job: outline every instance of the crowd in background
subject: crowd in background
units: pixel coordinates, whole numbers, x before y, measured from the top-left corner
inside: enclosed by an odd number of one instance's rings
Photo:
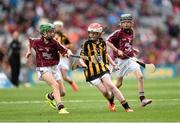
[[[39,24],[45,21],[52,22],[56,20],[60,20],[64,22],[64,31],[68,36],[70,40],[74,45],[73,53],[77,52],[84,39],[87,38],[87,27],[90,23],[94,22],[98,22],[106,27],[104,38],[106,38],[110,33],[119,28],[119,16],[123,13],[130,13],[133,15],[135,24],[134,28],[135,32],[135,46],[140,50],[140,54],[137,56],[143,61],[149,63],[153,63],[157,65],[178,64],[180,60],[180,1],[179,0],[0,0],[0,51],[1,69],[5,69],[7,73],[10,73],[11,69],[9,66],[8,55],[8,49],[9,45],[13,39],[13,33],[17,31],[19,34],[19,40],[21,44],[21,63],[23,67],[28,68],[33,67],[33,63],[28,62],[24,57],[29,36],[35,37],[39,36],[38,28]]]

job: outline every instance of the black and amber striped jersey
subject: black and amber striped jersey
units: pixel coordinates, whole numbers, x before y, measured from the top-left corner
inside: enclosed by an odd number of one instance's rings
[[[87,69],[84,70],[85,78],[86,76],[86,81],[91,81],[97,78],[98,78],[106,73],[107,73],[111,72],[109,70],[109,64],[108,55],[106,49],[106,45],[105,40],[104,42],[102,38],[97,41],[94,41],[90,40],[86,41],[81,47],[82,48],[80,54],[80,55],[85,56],[89,56],[87,57],[91,58],[91,56],[95,56],[96,60],[97,58],[98,63],[96,64],[92,62],[90,61],[92,60],[85,60],[85,64],[87,65]]]

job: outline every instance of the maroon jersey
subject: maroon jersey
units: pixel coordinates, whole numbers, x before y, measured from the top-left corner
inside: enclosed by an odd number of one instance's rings
[[[120,30],[117,30],[110,35],[107,39],[107,41],[108,41],[113,44],[116,48],[122,51],[124,52],[122,53],[124,53],[128,56],[122,55],[124,56],[118,56],[118,55],[114,50],[113,53],[114,58],[117,58],[118,57],[122,59],[127,59],[128,57],[126,56],[132,57],[134,53],[133,46],[132,48],[133,40],[133,30],[130,30],[126,31],[122,29],[118,29]]]
[[[58,41],[52,40],[46,44],[44,43],[44,39],[42,38],[36,38],[34,39],[29,39],[30,43],[30,47],[34,49],[36,53],[36,65],[37,67],[50,66],[57,65],[59,62],[59,51],[61,54],[65,54],[67,51],[67,49],[63,46],[58,43],[56,42]]]

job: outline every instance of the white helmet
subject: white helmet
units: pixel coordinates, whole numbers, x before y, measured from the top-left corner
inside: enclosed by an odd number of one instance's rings
[[[64,25],[65,24],[61,21],[54,21],[53,25],[55,26],[59,26],[63,27]]]
[[[102,33],[103,31],[103,26],[101,24],[97,23],[91,23],[88,27],[88,32],[97,32]]]

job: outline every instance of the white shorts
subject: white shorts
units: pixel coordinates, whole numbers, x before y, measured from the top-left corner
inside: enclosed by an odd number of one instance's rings
[[[62,80],[62,76],[59,70],[57,65],[53,66],[45,67],[38,67],[36,68],[38,75],[39,80],[43,80],[42,77],[43,74],[47,72],[51,73],[55,79],[56,80]]]
[[[111,78],[109,73],[107,73],[102,76],[89,82],[89,83],[93,85],[97,85],[101,83],[103,78],[106,77]]]
[[[68,70],[70,69],[70,62],[68,58],[66,57],[62,57],[61,56],[60,61],[58,65],[59,70],[61,68]]]
[[[115,63],[121,68],[115,72],[116,76],[118,77],[122,77],[126,75],[131,72],[135,71],[136,70],[140,70],[140,68],[139,64],[134,61],[133,61],[130,59],[124,59],[116,58],[115,61]]]

